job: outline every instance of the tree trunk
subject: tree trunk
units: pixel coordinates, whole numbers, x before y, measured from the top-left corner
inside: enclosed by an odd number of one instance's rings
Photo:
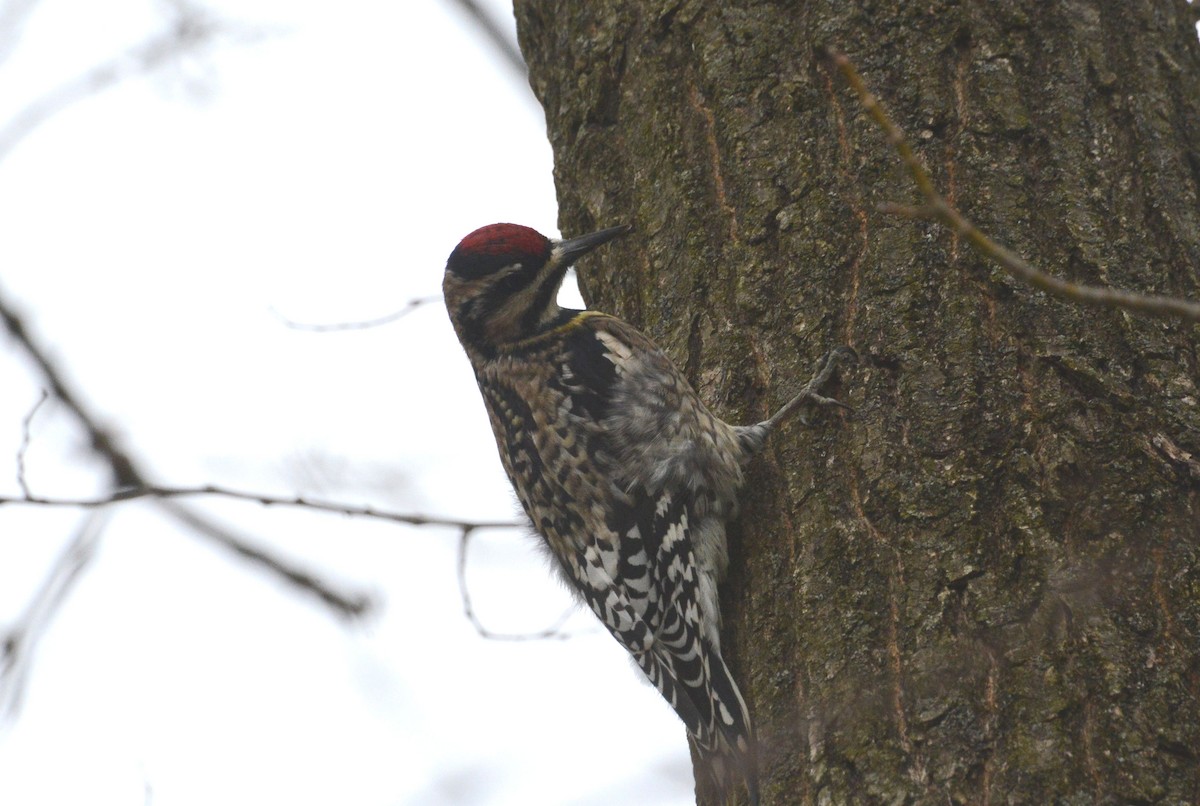
[[[1200,53],[1191,10],[1184,0],[774,2],[569,0],[516,0],[517,19],[533,85],[546,110],[564,235],[628,221],[637,231],[585,265],[582,284],[589,303],[640,326],[673,356],[711,408],[733,423],[757,422],[799,390],[826,349],[848,343],[862,358],[834,392],[858,411],[785,426],[753,466],[731,539],[731,575],[723,589],[726,652],[756,720],[764,803],[1200,803],[1200,413],[1196,327],[1059,302],[1007,278],[946,230],[877,212],[880,203],[918,200],[894,152],[823,54],[827,45],[847,53],[905,131],[949,200],[981,228],[1054,275],[1078,282],[1200,298]]]

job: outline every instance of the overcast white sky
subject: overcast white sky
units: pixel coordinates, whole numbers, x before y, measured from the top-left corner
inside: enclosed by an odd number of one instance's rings
[[[208,8],[278,32],[258,45],[230,46],[84,101],[47,123],[0,162],[0,291],[19,306],[88,399],[162,483],[226,485],[469,518],[508,519],[515,511],[473,379],[439,302],[381,329],[321,334],[288,330],[273,312],[310,323],[368,319],[395,311],[411,298],[438,294],[446,256],[464,233],[504,219],[556,232],[551,157],[538,104],[448,0],[371,1],[213,0]],[[372,620],[347,626],[315,603],[181,530],[145,503],[114,507],[93,563],[39,645],[23,710],[0,734],[0,804],[536,804],[690,804],[692,784],[682,725],[588,614],[576,614],[567,624],[572,640],[512,643],[481,639],[463,616],[456,582],[457,533],[211,500],[205,509],[347,588],[378,593],[385,606]],[[42,0],[0,75],[0,122],[58,83],[140,41],[161,26],[161,4],[144,0]],[[570,605],[524,534],[489,532],[475,538],[468,573],[477,611],[493,630],[540,631]],[[83,517],[77,511],[3,507],[0,511],[0,630],[17,618]],[[33,421],[25,478],[43,496],[101,492],[103,480],[66,412],[48,403]],[[17,495],[16,464],[24,419],[40,395],[40,380],[7,340],[0,341],[0,469],[0,494]],[[210,94],[199,103],[180,77],[202,78]],[[512,25],[508,3],[489,0],[494,15]]]

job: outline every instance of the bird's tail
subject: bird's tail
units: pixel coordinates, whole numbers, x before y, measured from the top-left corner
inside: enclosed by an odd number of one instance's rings
[[[752,730],[748,710],[740,692],[720,654],[710,648],[704,639],[698,637],[691,652],[675,654],[658,651],[662,644],[639,657],[639,666],[684,722],[701,762],[720,791],[730,795],[741,780],[745,782],[750,804],[758,804],[757,767],[755,761]]]

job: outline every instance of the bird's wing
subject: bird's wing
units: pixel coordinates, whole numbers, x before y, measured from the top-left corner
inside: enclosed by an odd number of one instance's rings
[[[706,616],[715,624],[718,613],[704,614],[694,541],[696,528],[712,515],[697,510],[686,467],[700,438],[696,397],[676,368],[649,340],[624,323],[606,317],[588,320],[588,326],[570,334],[563,377],[572,388],[571,400],[578,401],[574,415],[587,440],[589,455],[609,482],[606,498],[598,503],[605,513],[606,539],[586,535],[575,572],[585,576],[584,595],[594,612],[631,651],[646,674],[685,723],[701,750],[731,757],[746,772],[750,720],[743,700],[705,625]],[[628,619],[640,624],[632,636]],[[630,608],[617,613],[616,602]]]

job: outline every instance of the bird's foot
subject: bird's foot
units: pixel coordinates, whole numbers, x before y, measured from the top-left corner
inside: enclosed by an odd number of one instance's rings
[[[835,408],[853,412],[853,408],[833,398],[825,396],[821,393],[840,364],[854,364],[858,359],[857,353],[852,348],[843,345],[830,350],[821,357],[816,364],[813,376],[803,389],[768,420],[763,423],[768,429],[772,429],[793,414],[804,404],[810,404],[815,406]],[[801,414],[801,421],[807,426],[808,420]]]

